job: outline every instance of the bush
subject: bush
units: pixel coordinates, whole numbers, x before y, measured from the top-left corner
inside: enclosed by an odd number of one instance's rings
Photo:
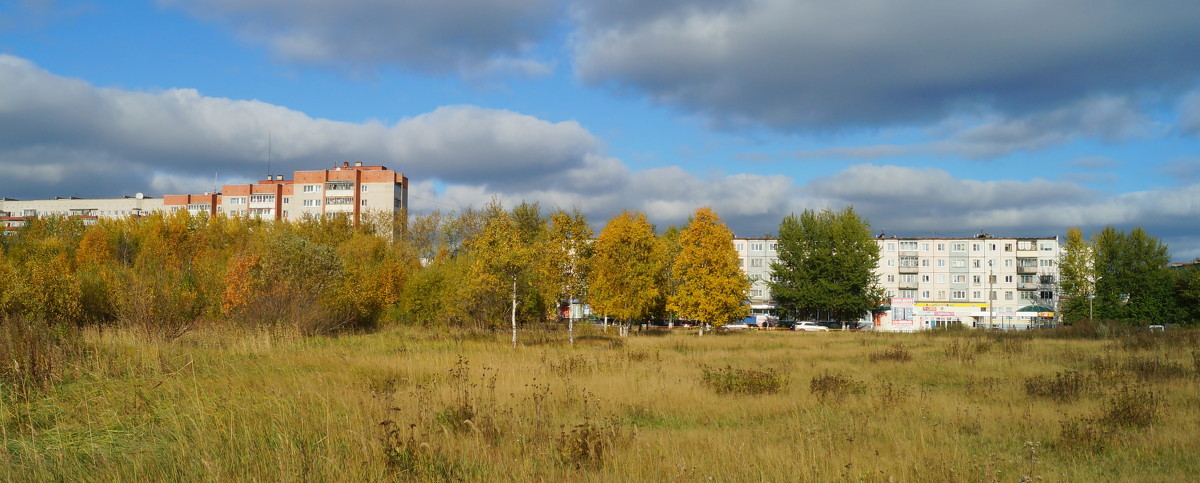
[[[888,361],[903,362],[907,362],[913,359],[911,352],[906,349],[903,345],[898,344],[881,352],[872,353],[868,358],[873,362]]]
[[[714,370],[703,366],[703,382],[719,394],[738,394],[749,395],[778,393],[786,387],[788,382],[786,376],[766,371],[751,369],[737,369],[727,366],[726,368]]]
[[[14,386],[19,394],[28,395],[31,390],[43,388],[62,379],[68,367],[79,363],[86,353],[78,329],[68,324],[50,324],[21,317],[3,317],[0,321],[0,382]]]
[[[848,376],[841,374],[832,374],[827,372],[822,375],[814,377],[810,382],[810,391],[822,402],[840,402],[850,393],[860,386],[858,382]]]
[[[1053,378],[1043,375],[1026,379],[1024,383],[1026,393],[1031,396],[1051,399],[1061,402],[1076,400],[1086,392],[1092,389],[1096,384],[1085,375],[1077,371],[1068,371],[1064,373],[1056,373]]]
[[[1109,397],[1104,406],[1104,410],[1101,421],[1112,426],[1147,427],[1157,421],[1161,414],[1162,399],[1159,395],[1147,388],[1129,385],[1125,385],[1120,388]]]

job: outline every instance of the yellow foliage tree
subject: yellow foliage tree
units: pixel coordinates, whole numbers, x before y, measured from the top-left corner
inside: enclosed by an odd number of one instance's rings
[[[696,211],[691,222],[679,235],[680,250],[673,263],[672,272],[678,281],[676,293],[669,297],[668,308],[681,316],[710,323],[719,327],[734,319],[744,317],[749,313],[748,306],[744,304],[751,283],[740,270],[738,255],[733,243],[733,234],[711,208],[705,207]]]
[[[642,213],[624,211],[609,221],[596,240],[589,266],[589,288],[588,299],[594,312],[629,322],[647,318],[661,298],[664,289],[665,245],[655,236],[653,228]]]

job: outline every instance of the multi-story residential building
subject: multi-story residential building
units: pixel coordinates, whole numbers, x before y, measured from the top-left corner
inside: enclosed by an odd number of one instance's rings
[[[870,323],[882,330],[910,331],[959,324],[973,327],[1024,328],[1048,322],[1054,317],[1058,303],[1058,261],[1060,250],[1058,237],[1028,238],[995,238],[985,234],[970,238],[877,238],[881,258],[875,272],[889,302],[874,313]],[[774,313],[776,309],[767,282],[772,276],[771,263],[777,259],[777,240],[768,238],[736,238],[733,243],[739,254],[743,270],[753,282],[749,296],[752,311],[758,313]]]
[[[772,299],[768,282],[772,274],[771,263],[777,259],[777,240],[768,238],[735,238],[734,244],[739,256],[742,270],[751,281],[749,297],[751,312],[755,314],[774,314],[776,307]]]
[[[136,217],[163,210],[164,200],[145,196],[140,193],[133,196],[126,196],[122,198],[98,199],[87,199],[75,197],[58,197],[46,200],[18,200],[7,198],[0,198],[0,222],[6,230],[14,230],[20,228],[28,217],[61,216],[80,219],[86,224],[94,224],[96,219],[109,218]]]
[[[348,216],[357,224],[365,213],[377,213],[391,217],[408,209],[408,179],[402,174],[382,166],[365,166],[360,162],[353,163],[344,162],[332,169],[294,172],[292,181],[282,175],[268,175],[267,179],[254,184],[224,185],[220,193],[166,195],[159,199],[138,195],[112,199],[59,198],[43,200],[16,200],[0,197],[0,222],[6,230],[20,229],[27,217],[57,215],[80,218],[89,224],[100,218],[114,218],[145,215],[155,211],[187,210],[194,215],[223,214],[279,220],[299,220],[307,217]]]
[[[974,327],[1025,328],[1050,322],[1054,318],[1058,304],[1058,263],[1060,248],[1058,237],[1026,238],[997,238],[982,234],[972,238],[877,238],[881,258],[875,272],[890,304],[890,310],[877,312],[873,321],[877,328],[895,330],[916,330],[955,325]]]

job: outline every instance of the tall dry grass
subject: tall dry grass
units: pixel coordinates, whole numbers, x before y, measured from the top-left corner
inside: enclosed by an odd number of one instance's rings
[[[752,332],[699,337],[683,333],[620,337],[586,325],[572,347],[553,326],[524,332],[520,349],[509,349],[506,334],[402,328],[342,337],[308,337],[280,328],[197,327],[175,340],[148,340],[131,330],[84,331],[81,344],[91,354],[31,397],[17,399],[5,381],[0,421],[0,479],[9,480],[534,480],[606,481],[719,480],[1011,481],[1027,478],[1074,481],[1115,480],[1185,481],[1200,470],[1196,337],[1167,334],[1173,341],[1046,338],[977,332],[924,335],[849,333]]]

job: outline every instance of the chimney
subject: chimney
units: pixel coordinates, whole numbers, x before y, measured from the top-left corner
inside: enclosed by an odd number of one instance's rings
[[[349,162],[343,162],[343,167],[349,167]]]
[[[357,161],[356,163],[355,161],[355,166],[358,167],[362,167],[362,163],[361,161]]]

